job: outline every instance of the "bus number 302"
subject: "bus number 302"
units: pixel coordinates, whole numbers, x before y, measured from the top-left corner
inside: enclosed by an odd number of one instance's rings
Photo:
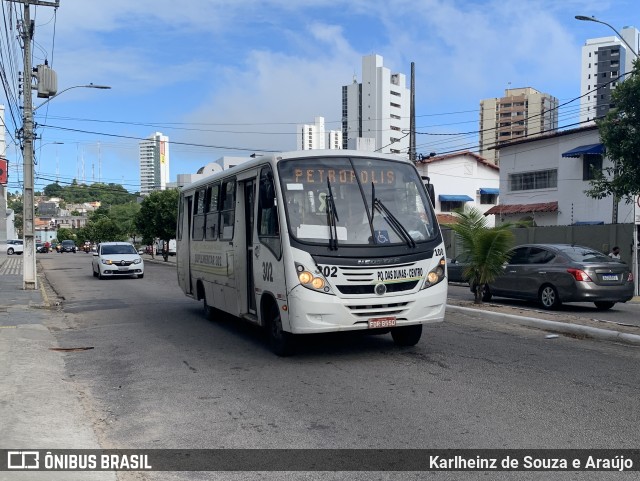
[[[273,282],[273,267],[271,262],[263,262],[262,265],[263,275],[262,273],[263,279],[263,281],[269,282]]]

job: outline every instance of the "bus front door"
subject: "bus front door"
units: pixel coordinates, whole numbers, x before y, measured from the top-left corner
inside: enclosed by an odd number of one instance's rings
[[[247,307],[249,314],[256,314],[255,284],[253,270],[253,244],[255,200],[255,180],[249,180],[244,182],[244,198],[245,234],[246,262],[245,270],[247,280],[246,285]]]

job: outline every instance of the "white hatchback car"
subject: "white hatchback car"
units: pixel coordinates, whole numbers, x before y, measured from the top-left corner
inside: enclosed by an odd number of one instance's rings
[[[136,275],[139,279],[144,277],[144,262],[132,244],[127,242],[104,242],[99,244],[97,251],[93,253],[92,266],[93,276],[102,279],[107,277],[126,276]]]
[[[23,253],[24,248],[22,239],[18,239],[14,240],[7,240],[7,244],[6,253],[9,255],[17,254],[19,255]]]

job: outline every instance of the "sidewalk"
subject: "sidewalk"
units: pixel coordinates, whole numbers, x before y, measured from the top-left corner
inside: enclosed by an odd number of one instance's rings
[[[22,256],[12,256],[0,255],[0,433],[0,448],[14,450],[68,448],[96,449],[100,447],[75,390],[65,374],[64,355],[50,349],[58,347],[56,340],[45,325],[47,319],[62,314],[49,308],[45,290],[22,290]],[[0,472],[0,481],[39,480],[55,481],[78,480],[116,480],[115,472]]]

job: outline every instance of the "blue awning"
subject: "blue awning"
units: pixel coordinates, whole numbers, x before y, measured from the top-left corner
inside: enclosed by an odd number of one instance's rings
[[[606,223],[603,221],[578,221],[573,224],[577,226],[582,225],[603,225]]]
[[[592,144],[580,146],[563,153],[561,157],[570,157],[575,158],[579,157],[583,155],[595,155],[604,153],[604,146],[601,142],[597,144]]]
[[[480,188],[480,194],[486,194],[495,195],[499,195],[499,189],[497,188]]]
[[[473,201],[473,199],[467,195],[439,195],[439,200],[441,201],[454,202],[462,202]]]

